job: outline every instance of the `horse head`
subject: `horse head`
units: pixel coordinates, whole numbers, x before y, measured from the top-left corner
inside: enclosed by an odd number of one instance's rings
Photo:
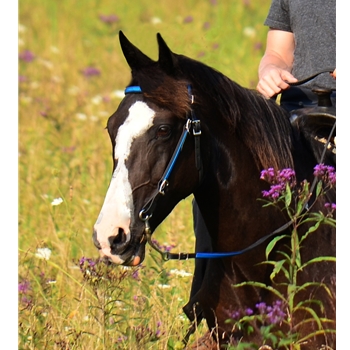
[[[131,265],[138,265],[144,260],[145,254],[146,237],[145,226],[151,233],[171,211],[178,202],[189,195],[198,182],[198,172],[195,168],[193,138],[177,147],[178,142],[183,142],[191,128],[188,117],[191,112],[191,98],[186,81],[178,78],[177,55],[172,52],[158,33],[159,55],[158,61],[152,60],[136,47],[120,32],[119,38],[122,50],[132,73],[132,79],[125,96],[117,110],[108,120],[107,127],[112,144],[113,172],[109,187],[100,213],[94,227],[93,240],[102,257],[116,264]],[[171,161],[174,152],[181,152],[181,159]],[[182,171],[172,172],[173,168],[178,168],[181,164]]]

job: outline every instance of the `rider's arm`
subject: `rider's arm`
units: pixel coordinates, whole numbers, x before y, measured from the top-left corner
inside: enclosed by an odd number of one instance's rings
[[[284,81],[293,82],[298,80],[290,73],[293,65],[295,42],[293,33],[289,32],[270,28],[267,35],[267,40],[265,53],[260,62],[258,74],[259,74],[259,81],[257,86],[257,90],[266,97],[269,98],[288,88],[290,86]]]

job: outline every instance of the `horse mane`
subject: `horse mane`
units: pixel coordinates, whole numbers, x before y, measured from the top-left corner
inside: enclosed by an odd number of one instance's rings
[[[188,84],[192,85],[195,98],[194,108],[198,108],[197,116],[201,119],[202,111],[211,111],[211,117],[218,119],[218,122],[225,122],[232,133],[236,134],[251,151],[257,166],[262,169],[272,167],[276,169],[293,168],[293,161],[291,152],[293,141],[293,134],[292,127],[289,121],[289,114],[274,101],[265,98],[255,90],[245,88],[236,83],[218,71],[200,62],[182,55],[173,54],[177,61],[176,69],[170,74],[166,73],[155,64],[133,73],[133,84],[141,84],[145,97],[160,106],[169,109],[179,117],[183,119],[192,107],[187,88]]]

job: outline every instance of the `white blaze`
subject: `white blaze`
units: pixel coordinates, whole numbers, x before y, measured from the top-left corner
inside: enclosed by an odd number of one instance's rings
[[[132,142],[138,137],[146,132],[153,124],[155,112],[151,109],[144,102],[138,101],[129,108],[129,114],[123,125],[120,126],[116,137],[116,144],[114,152],[115,159],[118,160],[116,168],[114,172],[100,213],[94,227],[97,237],[102,249],[101,255],[105,255],[111,258],[115,262],[119,264],[123,262],[118,256],[111,254],[108,238],[111,236],[117,236],[120,227],[125,232],[128,241],[130,238],[130,223],[133,210],[132,191],[128,178],[128,170],[125,163],[130,153]]]

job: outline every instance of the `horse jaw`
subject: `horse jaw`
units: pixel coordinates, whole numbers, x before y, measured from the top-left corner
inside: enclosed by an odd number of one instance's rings
[[[136,232],[131,230],[130,228],[138,217],[134,218],[134,209],[131,185],[129,181],[129,172],[126,166],[126,160],[128,159],[133,141],[148,130],[153,124],[155,112],[147,106],[144,102],[136,101],[129,109],[129,114],[122,125],[119,128],[116,138],[114,153],[117,165],[113,173],[111,181],[99,216],[94,226],[94,232],[93,237],[95,245],[99,250],[102,257],[116,264],[131,265],[138,265],[143,261],[145,253],[145,246],[146,242],[143,241],[143,232],[137,236]],[[133,235],[140,238],[134,238]]]

